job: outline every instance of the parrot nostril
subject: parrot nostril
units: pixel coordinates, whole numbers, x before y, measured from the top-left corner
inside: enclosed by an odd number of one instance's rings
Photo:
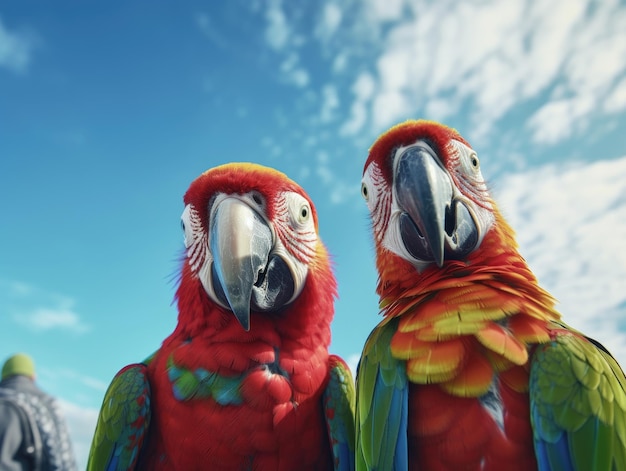
[[[252,195],[251,195],[254,202],[259,206],[263,206],[263,197],[257,192],[252,192]]]
[[[259,287],[261,287],[264,281],[266,272],[265,269],[260,269],[258,272],[256,281],[254,282],[254,286]]]
[[[455,205],[451,205],[446,208],[444,225],[445,231],[448,236],[452,237],[456,227],[456,222]]]

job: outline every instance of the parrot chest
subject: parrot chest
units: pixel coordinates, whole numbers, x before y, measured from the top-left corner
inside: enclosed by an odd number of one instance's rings
[[[451,396],[436,385],[413,385],[410,390],[409,403],[409,413],[412,418],[409,423],[409,453],[415,456],[409,458],[409,463],[416,465],[414,469],[451,470],[462,469],[487,471],[488,470],[531,470],[536,469],[533,447],[528,398],[527,394],[516,392],[500,384],[487,395],[479,398],[468,398]]]
[[[213,469],[325,469],[330,460],[321,397],[327,374],[327,363],[311,352],[307,359],[297,360],[288,352],[278,352],[273,349],[259,348],[245,370],[238,372],[231,370],[232,362],[214,371],[215,365],[202,366],[175,353],[159,358],[160,367],[151,378],[154,401],[151,439],[147,456],[150,461],[149,468],[186,469],[205,468],[208,461]]]

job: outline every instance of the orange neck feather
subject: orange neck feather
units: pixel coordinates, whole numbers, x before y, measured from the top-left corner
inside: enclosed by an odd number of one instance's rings
[[[560,314],[554,309],[555,299],[538,285],[537,280],[518,251],[513,231],[496,210],[496,221],[478,248],[464,261],[446,261],[441,268],[432,266],[420,273],[410,264],[379,246],[377,264],[380,275],[378,290],[381,300],[381,310],[386,322],[395,318],[399,319],[398,329],[392,341],[391,349],[394,356],[407,360],[407,375],[416,383],[438,383],[450,393],[461,396],[475,396],[486,393],[496,373],[512,383],[512,388],[523,389],[522,380],[517,367],[526,368],[529,345],[549,341],[549,321],[560,319]]]

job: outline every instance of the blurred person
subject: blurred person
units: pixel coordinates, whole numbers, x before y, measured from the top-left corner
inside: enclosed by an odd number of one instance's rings
[[[35,383],[35,367],[32,358],[25,354],[19,353],[8,358],[2,368],[0,387],[0,471],[78,470],[65,421],[61,414],[58,402],[51,396],[41,391]]]

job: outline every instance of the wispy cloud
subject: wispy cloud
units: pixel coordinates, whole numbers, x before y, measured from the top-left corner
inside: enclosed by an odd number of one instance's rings
[[[314,31],[314,35],[323,42],[326,42],[335,34],[341,23],[343,15],[341,8],[335,3],[330,2],[322,5],[319,21],[318,21]]]
[[[346,362],[350,368],[354,378],[356,379],[356,376],[358,364],[360,360],[361,355],[360,351],[359,353],[354,353],[349,356],[346,360]]]
[[[30,64],[34,42],[32,36],[26,33],[13,31],[8,29],[0,17],[0,66],[8,69],[13,72],[20,73],[25,72]]]
[[[616,84],[613,88],[605,101],[604,106],[605,111],[609,113],[619,112],[620,111],[626,109],[626,76],[621,81]]]
[[[367,109],[370,102],[375,91],[376,85],[374,79],[371,74],[363,71],[357,78],[352,87],[352,92],[354,96],[354,100],[351,107],[349,119],[341,126],[340,133],[344,135],[353,135],[360,131],[366,123],[367,117]]]
[[[0,280],[0,296],[4,297],[3,308],[16,323],[36,332],[46,331],[55,329],[79,333],[87,332],[90,328],[81,318],[75,309],[75,300],[69,297],[49,292],[23,282],[9,281]]]
[[[329,155],[324,151],[319,151],[316,157],[315,168],[315,175],[318,179],[329,191],[328,197],[332,204],[337,204],[345,202],[346,200],[359,194],[360,186],[356,184],[338,177],[331,169]]]
[[[211,42],[217,46],[222,49],[228,49],[228,43],[224,36],[219,32],[218,28],[215,24],[210,15],[200,12],[195,15],[195,22],[200,30]]]
[[[59,399],[59,404],[66,421],[76,457],[79,469],[85,469],[87,462],[90,447],[98,416],[99,410],[94,408],[83,407],[71,402]]]
[[[306,87],[310,82],[310,76],[308,72],[301,62],[299,49],[303,43],[303,38],[292,28],[291,23],[285,11],[281,0],[271,0],[268,4],[265,14],[266,25],[264,35],[265,42],[274,52],[282,57],[282,61],[279,67],[279,76],[282,81],[300,88]]]
[[[622,365],[626,365],[626,257],[623,247],[626,233],[626,157],[617,160],[596,162],[589,165],[577,165],[569,167],[547,165],[521,173],[504,176],[497,184],[496,199],[512,226],[517,230],[521,251],[540,281],[559,301],[558,307],[567,323],[600,341],[618,358]]]
[[[487,135],[499,121],[519,105],[525,105],[528,130],[536,143],[547,144],[558,142],[588,127],[591,118],[626,110],[622,80],[626,71],[626,28],[626,6],[621,2],[577,1],[560,0],[549,4],[538,0],[443,2],[417,2],[406,0],[369,0],[341,15],[342,27],[336,34],[337,55],[350,54],[358,67],[342,69],[343,76],[353,74],[354,90],[365,73],[370,74],[374,88],[369,97],[354,93],[350,114],[343,129],[346,134],[359,132],[365,123],[376,133],[396,122],[419,114],[445,121],[464,107],[469,110],[474,137]],[[321,15],[318,29],[323,30],[327,15]]]
[[[340,103],[338,94],[337,90],[335,86],[329,84],[325,86],[322,90],[322,100],[320,116],[320,120],[324,123],[332,121],[339,107]]]
[[[88,328],[80,319],[79,315],[73,311],[71,303],[50,308],[45,307],[35,308],[34,310],[14,315],[14,319],[21,324],[34,330],[41,331],[53,329],[62,329],[80,333],[87,332]]]
[[[281,77],[286,82],[301,88],[307,86],[310,80],[309,74],[306,70],[300,63],[300,59],[299,54],[294,51],[289,52],[280,66]]]
[[[281,0],[273,0],[269,2],[265,15],[267,23],[265,31],[265,38],[269,46],[275,50],[282,50],[288,46],[291,34],[291,30],[287,19],[282,7]]]
[[[60,383],[73,384],[75,388],[84,386],[97,392],[104,394],[108,386],[108,384],[92,376],[82,374],[68,368],[42,368],[40,372],[41,376],[46,382],[57,385]]]

